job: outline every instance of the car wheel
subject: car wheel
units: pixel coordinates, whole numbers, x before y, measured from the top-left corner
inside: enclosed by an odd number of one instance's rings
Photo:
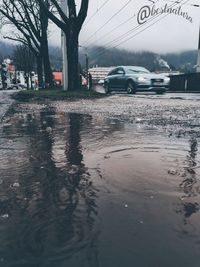
[[[134,83],[131,81],[129,81],[127,85],[126,90],[128,94],[135,94],[136,91]]]
[[[164,94],[164,91],[156,91],[156,94],[160,95]]]
[[[111,93],[110,92],[110,87],[108,83],[105,83],[104,87],[106,95],[107,94]]]

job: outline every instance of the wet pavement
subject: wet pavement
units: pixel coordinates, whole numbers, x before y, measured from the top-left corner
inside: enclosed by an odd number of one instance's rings
[[[0,120],[1,120],[10,106],[13,102],[13,101],[10,96],[12,94],[14,93],[12,92],[16,92],[14,90],[12,91],[0,91]]]
[[[200,158],[199,154],[200,122],[200,95],[185,94],[145,95],[113,95],[109,97],[96,100],[82,100],[74,102],[54,102],[43,104],[18,104],[13,106],[1,120],[0,130],[0,267],[112,267],[133,267],[172,267],[199,266],[200,250]],[[8,107],[1,105],[0,112],[5,113]],[[9,103],[9,96],[4,95],[5,100]]]

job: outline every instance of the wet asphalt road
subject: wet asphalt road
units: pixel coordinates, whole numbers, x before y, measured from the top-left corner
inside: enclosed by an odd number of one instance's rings
[[[113,94],[105,99],[91,100],[82,100],[75,102],[54,102],[43,104],[26,104],[14,105],[1,121],[0,128],[0,251],[0,266],[5,267],[100,267],[123,267],[174,267],[199,266],[200,250],[200,161],[199,149],[200,127],[200,95],[187,94],[143,95]],[[1,97],[0,114],[5,114],[11,102],[7,93],[0,92]]]
[[[7,111],[10,106],[13,102],[13,101],[10,97],[10,95],[15,91],[0,91],[0,120],[1,120]]]

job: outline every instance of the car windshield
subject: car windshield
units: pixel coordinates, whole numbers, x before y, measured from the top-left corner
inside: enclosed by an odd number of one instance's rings
[[[132,67],[134,68],[129,67],[131,68],[126,68],[126,72],[127,74],[140,73],[150,73],[148,70],[142,67]]]

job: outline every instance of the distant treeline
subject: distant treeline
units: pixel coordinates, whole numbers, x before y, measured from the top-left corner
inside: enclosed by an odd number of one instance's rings
[[[161,64],[159,64],[164,62],[169,65],[170,69],[175,70],[180,70],[188,72],[194,71],[194,67],[197,61],[197,51],[186,51],[178,53],[157,54],[152,52],[145,51],[137,52],[116,49],[108,50],[102,47],[93,47],[87,50],[90,58],[90,66],[105,66],[128,65],[138,65],[143,66],[153,71],[157,69],[162,69],[164,66]],[[84,65],[84,56],[81,56],[81,61]]]
[[[85,68],[86,60],[86,53],[89,57],[89,67],[100,66],[108,67],[106,66],[129,65],[138,65],[143,66],[147,68],[152,71],[157,70],[164,68],[160,62],[160,61],[164,61],[169,65],[172,70],[181,70],[185,72],[194,72],[197,59],[197,51],[186,51],[178,53],[157,54],[152,52],[145,51],[139,52],[135,52],[124,50],[116,49],[108,50],[102,47],[91,47],[87,49],[80,47],[80,63],[83,69]],[[62,58],[61,49],[58,47],[50,46],[50,52],[51,64],[54,70],[58,70],[58,71],[62,69]],[[12,55],[15,50],[16,46],[2,42],[0,44],[0,60],[7,58],[12,58]]]
[[[11,58],[14,51],[16,47],[16,46],[3,42],[0,42],[0,61],[2,61],[2,59],[9,58]]]

